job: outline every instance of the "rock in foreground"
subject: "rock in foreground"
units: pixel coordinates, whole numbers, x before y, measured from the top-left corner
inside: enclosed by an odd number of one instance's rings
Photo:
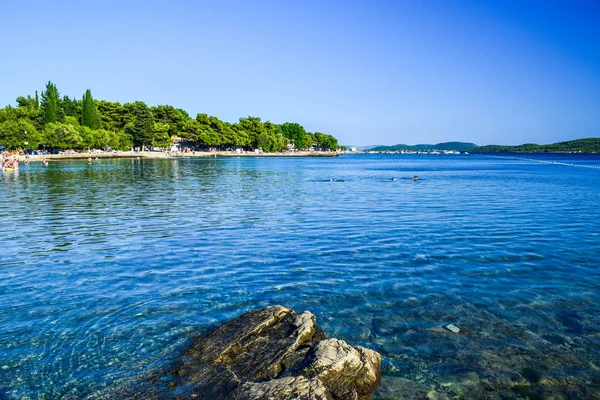
[[[356,400],[370,399],[373,392],[380,384],[380,355],[376,352],[359,346],[353,347],[338,339],[325,339],[325,334],[316,324],[314,315],[309,312],[298,313],[281,306],[273,306],[261,310],[249,312],[221,326],[210,334],[200,337],[169,372],[159,377],[154,377],[141,386],[137,385],[119,389],[117,395],[142,399],[153,398],[188,398],[218,400],[248,400],[257,399]]]

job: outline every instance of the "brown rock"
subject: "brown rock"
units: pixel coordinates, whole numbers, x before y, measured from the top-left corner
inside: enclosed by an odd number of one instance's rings
[[[359,346],[353,347],[338,339],[325,339],[324,333],[316,324],[314,315],[309,312],[297,313],[280,305],[259,310],[248,312],[235,319],[224,324],[212,332],[199,338],[174,366],[171,370],[161,376],[155,376],[139,385],[130,385],[115,392],[120,397],[173,399],[242,400],[278,400],[295,399],[318,400],[367,400],[380,383],[380,354]]]

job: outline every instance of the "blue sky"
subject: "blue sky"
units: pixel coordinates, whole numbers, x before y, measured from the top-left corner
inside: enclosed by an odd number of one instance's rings
[[[433,143],[458,140],[486,144],[546,143],[600,135],[600,22],[600,4],[596,1],[378,1],[289,0],[271,1],[117,1],[15,2],[4,2],[0,16],[0,30],[3,40],[0,68],[0,105],[13,104],[17,96],[41,90],[50,78],[62,94],[80,97],[89,87],[95,98],[123,102],[141,100],[150,105],[170,104],[188,111],[192,116],[202,111],[231,122],[249,114],[279,123],[290,121],[302,123],[308,130],[329,133],[348,145]]]

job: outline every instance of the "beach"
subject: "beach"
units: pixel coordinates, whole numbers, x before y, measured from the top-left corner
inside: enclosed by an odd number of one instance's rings
[[[149,151],[114,151],[110,152],[92,152],[70,153],[62,152],[58,154],[37,155],[29,155],[30,161],[38,161],[45,157],[47,160],[67,160],[86,159],[90,157],[101,159],[128,158],[134,158],[138,157],[152,159],[175,158],[217,158],[240,157],[335,157],[339,157],[341,153],[333,152],[324,152],[308,151],[288,152],[268,153],[227,151],[205,152],[198,151],[192,152],[171,152]],[[25,155],[17,155],[15,156],[21,163],[28,157]]]

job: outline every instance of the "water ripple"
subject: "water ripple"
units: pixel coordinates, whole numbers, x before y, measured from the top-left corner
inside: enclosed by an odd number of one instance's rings
[[[75,161],[51,163],[48,169],[32,164],[15,174],[0,175],[0,213],[5,234],[0,255],[0,398],[76,398],[103,390],[169,358],[199,330],[205,330],[248,309],[279,303],[314,312],[329,335],[377,349],[384,355],[384,394],[402,378],[436,390],[475,372],[484,382],[517,380],[508,363],[538,362],[546,352],[560,361],[552,379],[596,379],[592,366],[600,356],[599,288],[600,232],[598,224],[600,197],[600,173],[593,169],[559,167],[517,160],[458,157],[453,158],[360,156],[331,159],[120,160],[91,164]],[[466,336],[449,338],[440,327],[449,322],[458,323]],[[518,361],[506,348],[520,349]],[[423,179],[415,182],[407,178],[417,173]]]

